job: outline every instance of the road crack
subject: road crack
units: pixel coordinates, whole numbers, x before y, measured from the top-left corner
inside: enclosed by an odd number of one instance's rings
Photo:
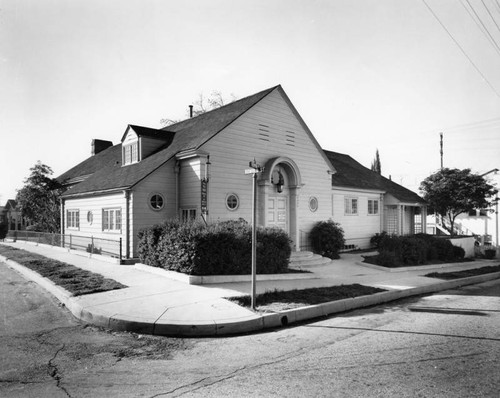
[[[60,352],[65,349],[65,344],[61,344],[63,345],[56,351],[54,355],[48,362],[48,372],[51,378],[52,377],[56,382],[56,387],[63,391],[68,397],[72,397],[71,396],[67,390],[61,385],[61,379],[62,377],[57,366],[54,362]]]

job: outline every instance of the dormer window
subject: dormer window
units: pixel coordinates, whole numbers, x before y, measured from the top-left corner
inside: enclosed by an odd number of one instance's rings
[[[138,143],[137,141],[129,144],[123,145],[123,164],[126,165],[138,162],[139,161],[138,154]]]

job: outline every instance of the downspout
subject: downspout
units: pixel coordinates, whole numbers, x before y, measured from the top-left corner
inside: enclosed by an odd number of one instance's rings
[[[180,162],[181,161],[177,160],[174,167],[175,179],[175,191],[176,189],[175,198],[175,204],[176,214],[179,219],[180,217],[179,207],[180,203]]]
[[[125,218],[126,216],[125,231],[125,258],[128,259],[130,258],[130,190],[124,190],[124,192],[126,203],[126,213]]]
[[[380,194],[380,202],[379,206],[380,216],[380,220],[379,225],[380,223],[379,233],[382,233],[384,230],[385,223],[384,198],[384,194]]]
[[[60,240],[61,247],[65,247],[64,235],[65,233],[65,202],[63,198],[60,198],[60,218],[61,222],[60,229],[62,239]]]

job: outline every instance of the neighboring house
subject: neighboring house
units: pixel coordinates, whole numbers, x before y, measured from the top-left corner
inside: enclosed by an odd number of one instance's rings
[[[26,226],[25,220],[21,216],[21,212],[17,208],[17,202],[13,199],[9,199],[3,209],[3,214],[2,218],[8,225],[9,230],[24,230]]]
[[[426,205],[424,200],[415,193],[396,183],[363,166],[351,157],[347,155],[329,151],[324,151],[337,172],[332,177],[332,211],[331,218],[342,225],[346,238],[346,245],[361,247],[369,247],[369,239],[375,234],[385,230],[388,234],[406,235],[425,231],[426,213]]]
[[[301,250],[312,226],[318,221],[330,219],[340,222],[345,230],[348,242],[359,247],[368,247],[370,236],[385,229],[398,234],[413,233],[416,209],[425,209],[425,203],[417,195],[365,168],[346,155],[323,151],[281,87],[277,86],[159,130],[132,125],[128,125],[118,146],[98,139],[93,141],[93,156],[66,172],[57,179],[69,189],[62,195],[62,232],[104,238],[122,238],[126,258],[137,256],[137,236],[140,229],[176,217],[186,220],[201,217],[206,220],[252,219],[252,175],[245,172],[253,160],[265,168],[258,178],[257,190],[258,208],[257,225],[282,228],[290,234],[293,250]]]

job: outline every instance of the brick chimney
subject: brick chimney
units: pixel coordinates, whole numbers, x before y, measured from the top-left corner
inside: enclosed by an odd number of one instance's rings
[[[103,151],[108,148],[113,146],[113,142],[104,140],[97,139],[93,139],[91,145],[91,155],[93,156]]]

